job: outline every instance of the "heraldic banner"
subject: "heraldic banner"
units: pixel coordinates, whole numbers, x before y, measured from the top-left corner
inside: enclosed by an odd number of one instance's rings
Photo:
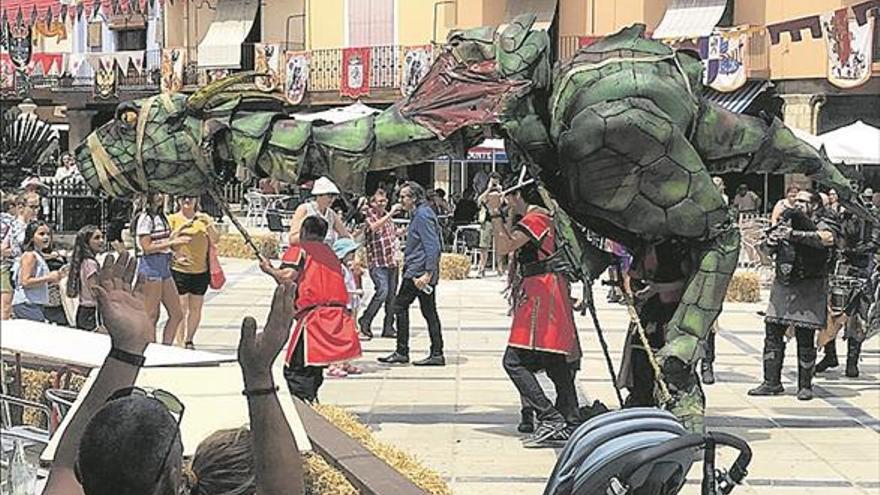
[[[185,52],[183,48],[165,48],[162,52],[161,75],[161,91],[167,93],[180,91],[183,86],[183,81],[185,62]]]
[[[415,90],[420,82],[428,73],[433,62],[432,53],[432,45],[428,44],[424,45],[407,47],[401,52],[402,58],[399,86],[404,97],[411,95]]]
[[[115,59],[111,56],[106,56],[98,60],[95,70],[95,77],[94,96],[99,99],[109,99],[117,97],[117,64]]]
[[[845,89],[857,87],[867,82],[871,77],[873,31],[876,20],[875,16],[868,16],[865,24],[860,27],[855,19],[848,19],[848,9],[844,8],[821,16],[821,23],[826,45],[828,59],[827,68],[827,77],[830,83],[837,87]]]
[[[258,89],[265,92],[271,92],[280,88],[281,50],[279,44],[265,43],[257,43],[254,45],[255,53],[255,58],[254,69],[256,73],[267,75],[255,77],[255,84]]]
[[[284,94],[289,103],[293,105],[298,105],[302,100],[308,87],[310,58],[308,52],[302,51],[289,51],[285,53],[284,76]]]
[[[359,47],[357,48],[344,48],[342,52],[342,78],[340,86],[340,95],[352,98],[360,98],[358,97],[369,95],[370,91],[369,81],[370,81],[371,58],[370,56],[371,52],[369,47]]]
[[[713,32],[708,39],[707,55],[704,59],[705,70],[703,83],[720,92],[730,92],[740,88],[746,83],[747,77],[745,65],[748,35],[746,31],[733,31],[727,32]]]

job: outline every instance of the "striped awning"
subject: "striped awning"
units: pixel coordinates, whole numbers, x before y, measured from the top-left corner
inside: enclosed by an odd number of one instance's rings
[[[753,101],[764,91],[773,87],[771,81],[749,81],[739,89],[729,92],[720,92],[710,88],[704,88],[703,97],[708,101],[713,102],[734,113],[741,113],[746,110]]]
[[[659,24],[652,34],[653,39],[699,38],[709,35],[721,19],[727,6],[727,0],[672,0]]]
[[[236,69],[241,67],[241,45],[245,40],[254,24],[259,4],[258,0],[218,0],[216,4],[216,11],[215,16],[204,37],[198,45],[198,67],[203,68],[231,68]]]

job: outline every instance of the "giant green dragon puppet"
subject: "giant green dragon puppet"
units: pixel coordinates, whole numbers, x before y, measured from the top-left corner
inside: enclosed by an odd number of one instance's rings
[[[534,15],[519,16],[500,32],[491,27],[453,32],[428,74],[413,94],[379,114],[335,125],[296,121],[276,99],[240,86],[246,76],[232,77],[205,87],[189,97],[177,93],[119,104],[116,119],[92,133],[76,152],[83,177],[94,187],[115,195],[154,190],[174,194],[198,194],[211,187],[219,173],[239,166],[289,183],[327,174],[345,190],[362,191],[366,173],[430,160],[441,155],[460,156],[488,135],[503,137],[513,168],[527,167],[570,218],[581,225],[623,244],[638,258],[653,247],[675,245],[691,260],[686,289],[665,331],[665,344],[657,355],[665,387],[673,397],[668,407],[692,430],[702,429],[704,398],[694,371],[705,337],[719,313],[739,254],[739,232],[710,175],[731,172],[760,173],[802,173],[837,190],[854,210],[865,211],[844,177],[817,151],[791,133],[780,121],[733,114],[701,98],[702,64],[695,57],[644,37],[644,25],[632,26],[580,50],[553,70],[548,32],[534,28]]]

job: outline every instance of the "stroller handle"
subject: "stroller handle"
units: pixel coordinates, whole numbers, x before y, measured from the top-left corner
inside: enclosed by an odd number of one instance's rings
[[[731,492],[735,485],[740,483],[747,474],[747,469],[752,457],[752,450],[745,441],[735,436],[720,432],[712,432],[704,435],[700,434],[692,434],[686,435],[645,450],[632,458],[630,462],[621,470],[617,478],[623,482],[628,481],[631,476],[643,466],[662,458],[674,452],[689,448],[704,447],[708,443],[719,444],[734,448],[740,452],[726,476],[728,482],[722,482],[721,492],[727,494]]]

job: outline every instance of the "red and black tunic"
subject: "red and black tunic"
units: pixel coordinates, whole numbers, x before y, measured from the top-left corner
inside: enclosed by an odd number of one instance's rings
[[[299,272],[297,290],[294,305],[296,322],[288,346],[285,363],[289,363],[302,335],[305,366],[324,366],[357,358],[362,354],[354,320],[346,307],[348,296],[341,264],[333,251],[323,242],[305,242],[289,247],[282,258],[285,265],[293,266]]]
[[[562,273],[544,273],[526,277],[522,279],[518,295],[514,297],[513,319],[508,345],[513,347],[576,356],[580,354],[573,313],[569,282]],[[517,223],[516,228],[528,235],[531,241],[517,250],[517,263],[521,265],[543,260],[552,255],[556,248],[551,216],[541,210],[531,210]]]

